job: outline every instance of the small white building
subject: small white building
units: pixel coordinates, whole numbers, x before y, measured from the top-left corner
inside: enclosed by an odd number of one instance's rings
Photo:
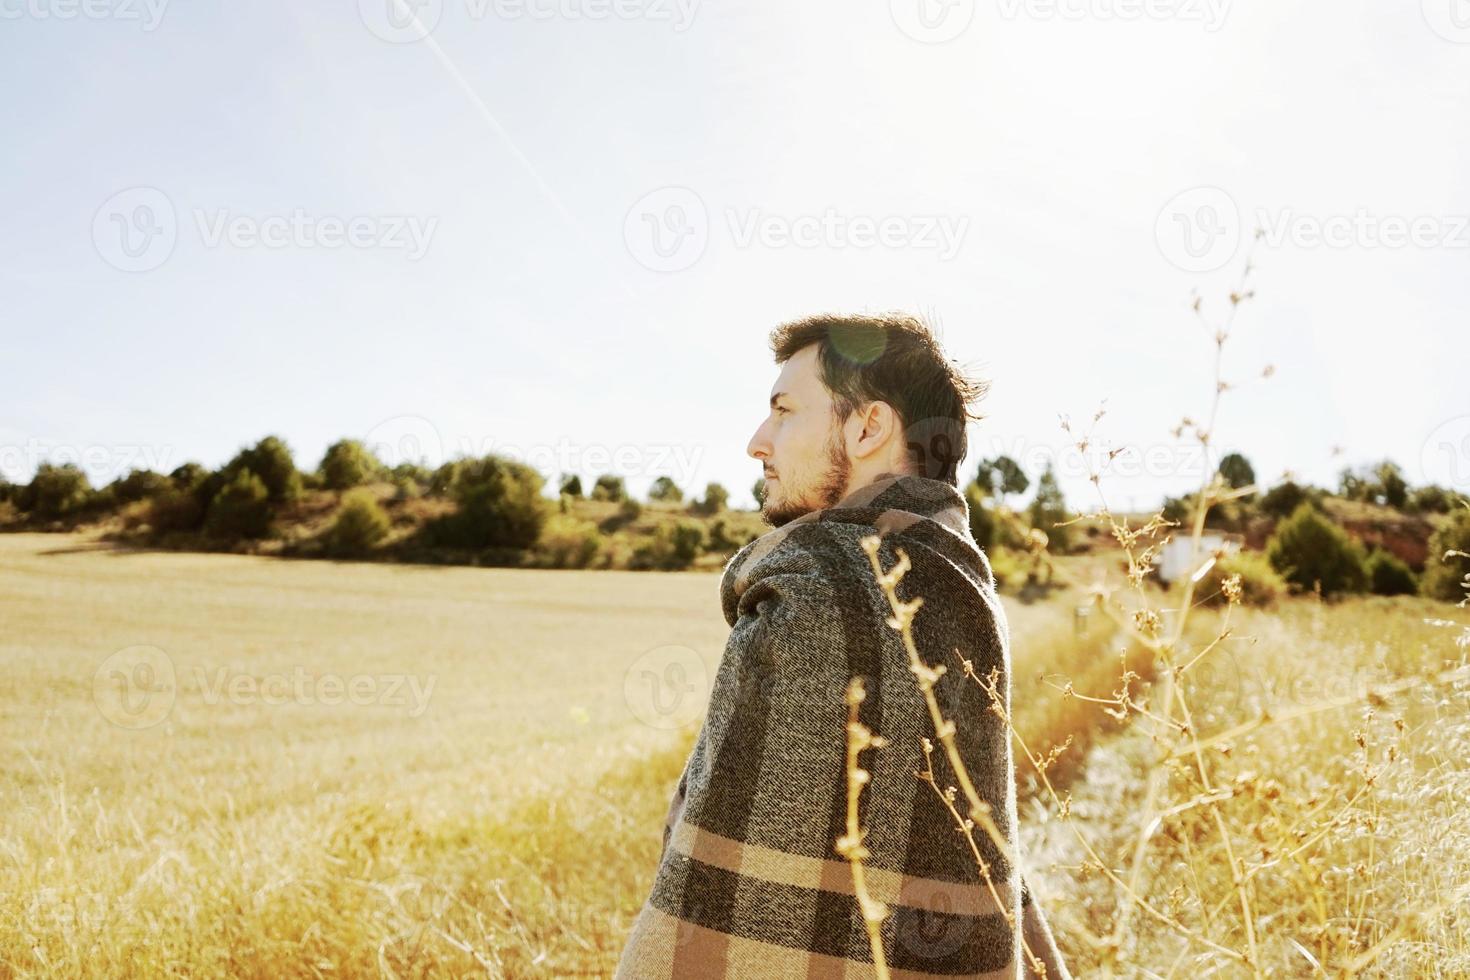
[[[1242,544],[1241,535],[1207,530],[1201,534],[1198,553],[1191,565],[1192,540],[1188,534],[1176,534],[1160,551],[1156,564],[1158,578],[1165,583],[1171,583],[1177,579],[1189,576],[1198,568],[1205,564],[1214,553],[1232,554],[1238,551]]]

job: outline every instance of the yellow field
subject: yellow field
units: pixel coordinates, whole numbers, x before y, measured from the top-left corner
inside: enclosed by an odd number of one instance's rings
[[[0,738],[0,976],[607,976],[653,874],[663,817],[726,634],[713,574],[495,570],[291,561],[239,556],[111,551],[77,535],[0,535]],[[1375,706],[1328,707],[1331,698],[1465,662],[1452,631],[1423,622],[1431,616],[1465,620],[1463,610],[1422,600],[1363,598],[1328,607],[1298,599],[1273,612],[1236,610],[1233,635],[1187,676],[1199,736],[1272,712],[1311,709],[1298,718],[1244,733],[1208,753],[1213,796],[1192,783],[1198,763],[1168,765],[1170,799],[1210,798],[1219,822],[1188,806],[1153,823],[1144,860],[1146,898],[1188,932],[1135,912],[1119,948],[1098,949],[1078,937],[1108,932],[1120,910],[1119,893],[1094,866],[1073,828],[1118,875],[1127,873],[1140,825],[1138,798],[1150,770],[1146,738],[1061,687],[1104,700],[1119,686],[1119,635],[1096,615],[1082,631],[1073,622],[1074,592],[1029,606],[1006,598],[1013,633],[1015,725],[1034,753],[1074,739],[1049,776],[1072,800],[1072,823],[1064,822],[1018,753],[1023,830],[1035,884],[1075,975],[1166,976],[1252,976],[1199,938],[1241,951],[1256,941],[1263,976],[1340,976],[1340,965],[1384,942],[1364,977],[1470,976],[1470,921],[1443,906],[1469,880],[1470,712],[1465,686],[1419,685]],[[1241,935],[1230,861],[1247,870],[1253,936]],[[1192,639],[1208,640],[1220,614],[1199,612]],[[1130,646],[1128,663],[1148,681],[1154,669]]]
[[[57,535],[0,535],[0,654],[5,755],[0,782],[0,975],[309,975],[485,973],[479,958],[512,971],[540,960],[559,969],[615,946],[651,875],[668,791],[687,750],[689,732],[669,727],[690,712],[649,713],[640,657],[663,646],[714,665],[728,632],[717,606],[715,575],[490,570],[286,561],[235,556],[95,551],[84,539]],[[138,646],[161,650],[174,669],[178,696],[145,688],[159,656]],[[573,898],[559,908],[562,873],[580,877]],[[647,806],[622,810],[630,786]]]

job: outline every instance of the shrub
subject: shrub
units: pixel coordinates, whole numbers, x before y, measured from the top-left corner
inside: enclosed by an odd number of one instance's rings
[[[1470,507],[1463,504],[1456,507],[1449,519],[1432,534],[1430,540],[1428,562],[1421,584],[1421,591],[1424,596],[1458,602],[1464,598],[1467,590],[1463,583],[1466,575],[1470,573],[1470,559],[1447,553],[1454,551],[1470,554]]]
[[[548,504],[539,494],[545,481],[541,474],[527,465],[491,455],[478,460],[458,461],[450,485],[450,494],[459,506],[456,512],[434,522],[426,529],[434,543],[467,548],[528,549],[539,539],[548,516]]]
[[[344,494],[342,504],[332,525],[325,534],[325,543],[329,554],[343,557],[364,555],[387,536],[391,525],[390,519],[370,490],[358,487]]]
[[[1411,595],[1417,592],[1418,584],[1414,574],[1407,564],[1385,549],[1374,549],[1369,555],[1365,563],[1369,589],[1375,594],[1388,596],[1395,595]]]
[[[965,494],[969,509],[969,527],[976,544],[983,550],[988,552],[995,547],[997,531],[997,518],[988,505],[982,488],[972,482],[966,489]]]
[[[1028,512],[1031,520],[1032,527],[1042,531],[1047,535],[1049,551],[1054,554],[1065,554],[1069,548],[1071,529],[1061,523],[1068,520],[1065,502],[1052,466],[1050,462],[1038,481],[1035,496]]]
[[[1362,592],[1366,587],[1365,555],[1362,546],[1319,513],[1311,502],[1303,502],[1276,530],[1268,544],[1267,555],[1271,565],[1297,589],[1310,592],[1319,582],[1322,595],[1327,596],[1342,592]]]
[[[705,545],[705,530],[700,524],[682,520],[678,524],[660,526],[652,541],[639,546],[634,552],[629,562],[629,567],[636,570],[658,569],[663,570],[682,570],[691,566]]]
[[[1241,605],[1257,607],[1270,607],[1288,593],[1288,583],[1271,563],[1265,554],[1257,551],[1239,551],[1222,555],[1195,587],[1195,602],[1208,606],[1224,606],[1228,601],[1224,591],[1224,581],[1232,576],[1238,575],[1241,589]],[[1181,589],[1184,579],[1180,579],[1174,586]]]
[[[169,474],[169,479],[177,489],[192,491],[206,480],[210,475],[210,471],[199,463],[190,461],[185,463],[178,467]]]
[[[628,499],[625,484],[622,477],[610,474],[606,474],[598,477],[592,490],[591,499],[602,501],[622,501]]]
[[[592,564],[600,551],[602,540],[597,528],[592,522],[557,514],[546,523],[537,546],[543,564],[556,568],[586,568]]]
[[[712,482],[707,484],[703,499],[693,504],[690,509],[695,513],[704,516],[713,516],[725,510],[728,506],[729,492],[720,483]]]
[[[241,470],[248,470],[258,478],[267,491],[269,501],[274,504],[292,501],[300,495],[302,488],[301,476],[296,469],[290,450],[286,443],[275,436],[268,436],[252,447],[240,451],[226,466],[221,473],[226,484],[232,482]]]
[[[1427,485],[1413,489],[1406,504],[1409,511],[1415,513],[1449,513],[1453,506],[1454,494],[1445,488],[1437,485]]]
[[[173,487],[151,498],[146,520],[155,532],[189,531],[199,529],[205,515],[205,504],[194,490]]]
[[[1313,498],[1307,490],[1293,481],[1287,480],[1271,488],[1260,500],[1259,507],[1261,511],[1279,519],[1283,519],[1291,515],[1303,503]]]
[[[363,444],[356,440],[342,439],[328,447],[319,468],[324,488],[335,490],[344,490],[361,485],[375,475],[381,468],[379,462]]]
[[[173,487],[173,482],[170,478],[146,469],[134,469],[125,476],[114,481],[109,487],[113,502],[120,504],[132,503],[153,497]]]
[[[206,530],[213,536],[226,539],[252,539],[264,537],[268,532],[272,515],[268,490],[263,480],[247,468],[239,468],[220,490],[209,504],[206,520]]]
[[[42,519],[55,519],[75,513],[86,506],[92,493],[90,483],[85,473],[73,463],[57,465],[49,463],[41,463],[29,484],[18,493],[16,503],[19,509]]]
[[[673,503],[683,502],[684,496],[683,492],[669,476],[659,476],[652,482],[648,494],[648,500],[655,501]]]

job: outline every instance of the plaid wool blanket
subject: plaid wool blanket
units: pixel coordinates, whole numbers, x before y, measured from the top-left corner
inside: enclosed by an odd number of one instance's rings
[[[925,598],[911,628],[923,658],[948,666],[935,691],[945,715],[956,722],[958,746],[977,790],[1014,849],[1016,801],[1009,734],[981,687],[963,675],[955,650],[983,677],[996,666],[1009,709],[1009,634],[988,561],[969,532],[967,500],[950,484],[917,476],[888,476],[855,491],[833,508],[809,513],[750,542],[728,562],[719,585],[723,612],[732,629],[711,692],[707,714],[670,806],[653,891],[635,921],[616,973],[619,980],[794,977],[868,978],[876,975],[848,864],[834,850],[846,820],[846,685],[855,674],[866,680],[859,718],[889,743],[862,756],[872,778],[862,797],[868,892],[891,908],[881,932],[892,977],[912,980],[934,977],[1017,978],[1035,976],[1017,944],[1021,938],[1047,965],[1048,978],[1068,978],[1046,923],[1023,881],[983,831],[974,834],[1014,926],[1008,923],[942,800],[914,774],[926,768],[921,738],[935,733],[898,632],[885,624],[891,612],[859,540],[879,533],[883,568],[892,567],[902,546],[913,564],[898,588],[901,599]],[[932,762],[941,786],[957,783],[937,742]]]

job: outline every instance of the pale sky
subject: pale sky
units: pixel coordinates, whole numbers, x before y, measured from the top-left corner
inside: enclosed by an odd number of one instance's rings
[[[1225,378],[1244,384],[1272,363],[1275,377],[1225,397],[1217,444],[1245,452],[1265,480],[1286,470],[1331,485],[1340,466],[1394,458],[1414,484],[1432,480],[1470,490],[1470,4],[1463,0],[1239,0],[742,0],[417,0],[423,39],[394,0],[204,5],[147,0],[0,0],[0,124],[7,152],[0,156],[0,327],[8,360],[0,412],[0,474],[24,481],[41,459],[81,458],[100,483],[138,465],[217,464],[269,432],[285,437],[307,469],[338,436],[423,448],[432,461],[466,451],[517,454],[546,471],[621,472],[639,494],[661,473],[696,491],[716,479],[744,506],[761,467],[744,453],[776,375],[765,338],[777,322],[820,311],[910,310],[937,319],[949,354],[993,381],[966,465],[1005,450],[1032,472],[1066,449],[1058,414],[1083,424],[1106,398],[1101,440],[1136,447],[1139,475],[1103,479],[1113,506],[1146,506],[1198,484],[1198,462],[1169,433],[1181,416],[1203,417],[1212,387],[1212,344],[1189,308],[1193,288],[1217,314],[1239,272],[1250,227],[1265,222],[1253,288],[1226,349]],[[1064,491],[1076,507],[1097,503],[1075,457],[1059,456]]]

